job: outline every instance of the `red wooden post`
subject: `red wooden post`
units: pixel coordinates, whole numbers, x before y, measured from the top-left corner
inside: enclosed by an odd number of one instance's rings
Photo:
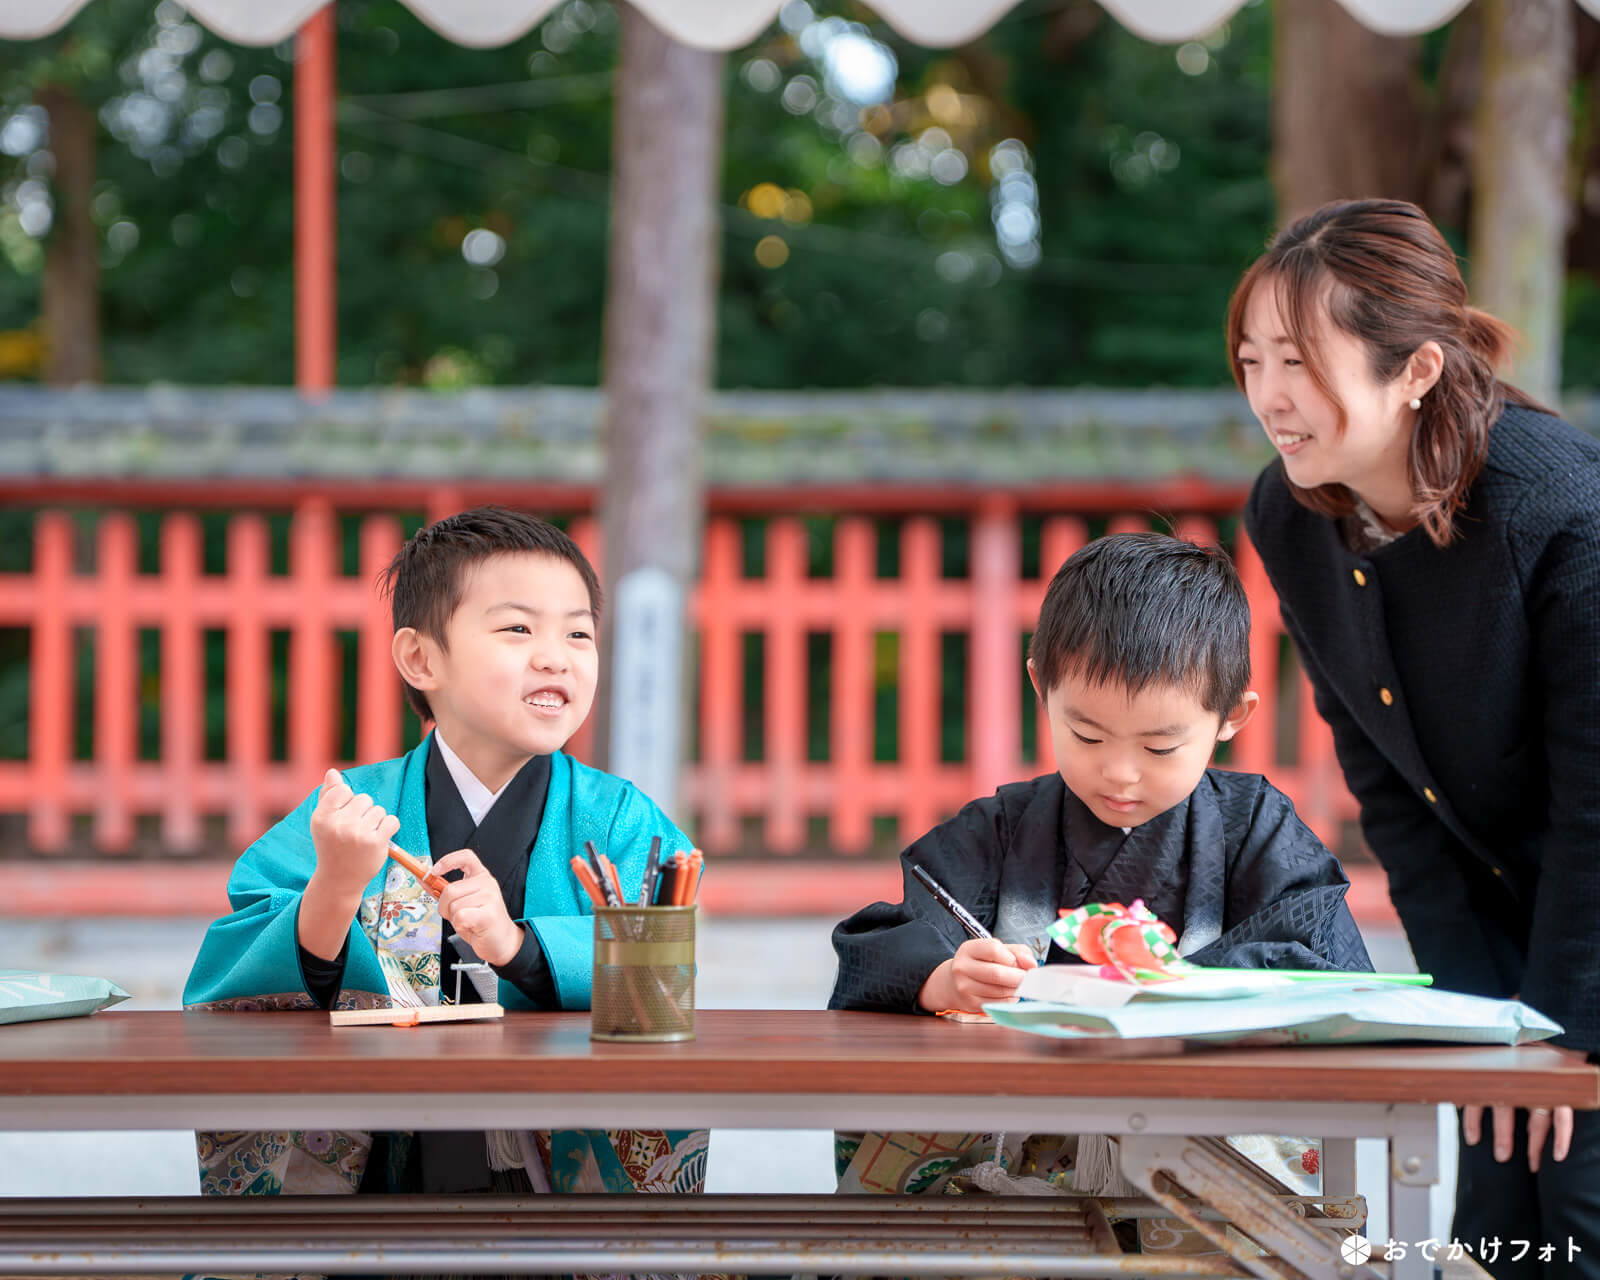
[[[733,793],[738,761],[742,657],[739,644],[739,623],[733,606],[740,571],[737,521],[719,516],[708,522],[700,592],[699,624],[701,639],[701,785],[697,792],[703,821],[695,836],[710,850],[729,850],[737,844],[738,828]]]
[[[1311,685],[1302,670],[1295,683],[1299,704],[1298,785],[1295,789],[1297,806],[1303,805],[1301,817],[1325,843],[1335,848],[1339,845],[1338,830],[1340,818],[1334,796],[1347,795],[1334,752],[1332,732],[1316,710]]]
[[[1191,513],[1180,516],[1175,523],[1174,534],[1177,538],[1203,545],[1217,545],[1219,540],[1216,522],[1207,516]]]
[[[308,19],[297,36],[294,78],[294,145],[296,384],[302,392],[324,392],[336,386],[336,173],[334,103],[335,95],[335,16],[331,2]]]
[[[801,850],[805,835],[801,775],[805,754],[805,723],[807,683],[803,621],[799,607],[806,584],[807,546],[805,527],[797,517],[784,517],[768,523],[765,594],[765,755],[767,787],[765,847],[769,852],[791,854]]]
[[[1045,520],[1041,533],[1041,582],[1046,586],[1067,559],[1088,541],[1087,525],[1080,517],[1062,516]],[[1031,631],[1035,617],[1029,625]]]
[[[581,515],[572,520],[569,527],[570,536],[590,562],[600,580],[604,581],[604,539],[602,524],[591,515]]]
[[[1274,771],[1282,710],[1279,698],[1279,654],[1282,629],[1277,600],[1258,554],[1241,529],[1236,550],[1236,564],[1250,604],[1252,618],[1250,648],[1252,678],[1251,687],[1259,694],[1260,702],[1251,723],[1244,728],[1235,740],[1233,760],[1240,770],[1271,776]]]
[[[1040,561],[1042,589],[1039,594],[1040,607],[1049,583],[1066,560],[1088,541],[1088,532],[1084,520],[1074,517],[1052,517],[1044,522],[1041,534],[1041,554]],[[1037,718],[1036,740],[1037,750],[1035,765],[1039,773],[1057,769],[1047,711],[1042,700],[1036,700],[1034,705]],[[1026,629],[1031,633],[1037,622],[1037,606],[1026,624]]]
[[[62,512],[44,512],[35,522],[33,578],[37,592],[30,641],[29,755],[33,785],[28,803],[30,844],[46,853],[60,850],[66,843],[69,825],[66,790],[67,771],[72,749],[73,693],[73,638],[66,600],[73,573],[73,530],[69,518]]]
[[[981,504],[972,530],[971,579],[972,616],[969,649],[969,703],[971,795],[989,795],[999,786],[1016,778],[1020,753],[1020,702],[1017,696],[1019,650],[1015,603],[1021,568],[1021,544],[1017,507],[1012,501],[1000,497]]]
[[[927,517],[907,521],[903,529],[901,563],[902,606],[899,619],[899,770],[902,786],[900,810],[900,843],[907,843],[932,827],[939,818],[938,789],[940,672],[939,653],[939,626],[936,609],[940,577],[940,532],[937,523]]]
[[[132,841],[134,822],[130,806],[131,772],[137,748],[138,681],[137,636],[131,609],[132,580],[136,565],[136,530],[130,514],[119,511],[106,514],[100,521],[97,545],[98,614],[96,645],[94,712],[94,745],[96,769],[95,839],[98,847],[109,852],[126,852]]]
[[[469,506],[455,487],[443,486],[429,491],[425,507],[424,517],[426,522],[431,524],[460,512]]]
[[[268,530],[263,516],[253,512],[234,516],[227,529],[227,574],[232,589],[226,638],[227,746],[231,789],[228,813],[228,837],[233,850],[241,852],[262,833],[264,787],[270,740],[270,657],[263,601],[269,566]]]
[[[195,851],[200,843],[201,829],[198,796],[203,749],[204,707],[203,693],[204,659],[196,599],[202,554],[200,522],[192,511],[167,514],[161,525],[161,597],[164,603],[161,625],[161,748],[163,845],[185,852]]]
[[[369,515],[362,521],[360,537],[360,579],[367,592],[357,639],[356,763],[372,763],[398,754],[401,736],[401,681],[391,658],[393,629],[390,602],[380,589],[380,576],[401,546],[399,522],[389,515]]]
[[[295,786],[305,792],[317,786],[333,759],[334,646],[328,607],[334,572],[336,523],[330,502],[319,496],[304,500],[296,507],[290,529],[290,572],[297,604],[289,639],[288,722],[288,754]]]
[[[874,571],[875,530],[869,518],[851,515],[838,523],[835,547],[835,579],[836,607],[833,612],[830,726],[831,817],[829,835],[832,847],[851,854],[867,850],[871,840],[872,792],[870,779],[873,712],[872,648],[874,636],[869,614],[877,589]]]

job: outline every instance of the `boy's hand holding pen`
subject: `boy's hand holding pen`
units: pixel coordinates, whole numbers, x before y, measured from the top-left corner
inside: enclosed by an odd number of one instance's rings
[[[401,823],[364,793],[357,793],[337,769],[328,769],[311,821],[312,840],[317,851],[318,873],[351,874],[347,883],[357,897],[387,860],[393,860],[413,876],[427,893],[439,901],[441,914],[487,963],[498,965],[511,961],[523,943],[523,929],[509,917],[498,883],[473,850],[459,850],[435,861],[431,868],[392,841]],[[450,872],[462,872],[461,878],[453,882],[444,879]]]
[[[525,931],[508,913],[499,882],[472,849],[462,849],[449,853],[435,862],[429,877],[443,886],[437,894],[440,914],[484,961],[492,965],[505,965],[515,958],[525,939]],[[464,873],[460,879],[445,882],[442,877],[456,871]],[[433,892],[426,879],[423,886]],[[390,857],[397,851],[391,846]]]
[[[376,804],[369,795],[356,793],[336,769],[328,769],[310,819],[310,832],[316,853],[316,873],[329,887],[358,895],[382,867],[388,855],[390,840],[399,829],[400,819]]]
[[[920,866],[912,863],[909,870],[942,909],[949,913],[969,936],[951,959],[943,962],[930,975],[918,993],[918,1006],[932,1013],[952,1009],[977,1013],[985,1002],[1015,1000],[1024,972],[1039,965],[1032,949],[1028,945],[1003,943],[995,937]]]
[[[316,856],[316,865],[302,895],[296,926],[298,944],[322,959],[333,960],[340,954],[368,883],[381,871],[391,851],[392,836],[399,830],[399,818],[375,803],[370,796],[357,793],[336,769],[326,771],[310,820],[310,833]],[[408,868],[420,879],[430,874],[413,860]]]
[[[398,815],[388,814],[366,794],[356,792],[338,770],[330,768],[325,776],[318,802],[311,821],[313,842],[317,849],[319,868],[324,862],[323,845],[318,836],[318,817],[328,805],[329,814],[324,819],[324,824],[333,824],[336,832],[340,822],[357,823],[363,840],[371,842],[367,849],[382,848],[382,856],[371,862],[371,869],[361,883],[362,889],[381,868],[384,859],[391,859],[414,877],[431,896],[438,899],[448,884],[436,869],[431,870],[392,840],[401,825]],[[330,845],[329,860],[336,860],[339,853],[338,845]],[[366,826],[372,826],[371,835],[366,834]]]

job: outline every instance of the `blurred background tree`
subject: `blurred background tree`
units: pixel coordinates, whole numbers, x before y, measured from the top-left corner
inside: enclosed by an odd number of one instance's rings
[[[747,387],[1033,383],[1213,383],[1225,376],[1212,325],[1234,276],[1271,227],[1268,8],[1256,4],[1205,42],[1177,50],[1140,41],[1091,2],[1021,4],[982,42],[950,52],[909,47],[863,7],[791,3],[766,37],[728,60],[717,381]],[[617,13],[609,3],[572,0],[527,37],[499,50],[462,49],[430,33],[395,0],[343,0],[339,6],[340,378],[342,384],[596,383],[599,371]],[[61,183],[67,135],[41,95],[61,64],[98,127],[88,209],[98,280],[79,274],[79,290],[98,294],[106,381],[285,383],[291,380],[291,45],[255,50],[221,43],[174,6],[90,5],[58,36],[0,46],[0,146],[10,167],[0,222],[0,326],[6,373],[44,373],[36,358],[45,265],[70,255],[66,227],[81,203]]]
[[[727,59],[716,378],[719,386],[768,388],[882,385],[1217,385],[1228,378],[1217,335],[1230,286],[1279,219],[1338,191],[1379,189],[1423,201],[1462,249],[1494,171],[1472,168],[1483,83],[1482,24],[1514,22],[1535,0],[1470,5],[1451,26],[1423,38],[1391,39],[1357,26],[1334,0],[1275,6],[1255,0],[1207,37],[1175,47],[1146,43],[1089,0],[1024,0],[977,43],[949,51],[908,46],[866,7],[843,0],[793,0],[765,36]],[[259,50],[224,44],[171,4],[95,3],[48,40],[0,44],[0,258],[0,376],[147,382],[288,384],[292,375],[291,45]],[[498,50],[460,48],[428,31],[396,0],[339,0],[339,378],[343,385],[597,384],[600,370],[618,13],[608,0],[569,0],[528,36]],[[1571,45],[1571,127],[1577,167],[1565,320],[1566,382],[1583,384],[1600,339],[1599,239],[1600,163],[1591,98],[1600,44],[1593,20],[1577,13]]]

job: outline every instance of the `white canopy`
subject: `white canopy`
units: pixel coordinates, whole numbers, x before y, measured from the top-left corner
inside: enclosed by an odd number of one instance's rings
[[[631,0],[663,29],[685,44],[712,49],[734,49],[750,42],[773,21],[784,0]],[[423,22],[458,44],[483,47],[499,46],[525,33],[564,0],[402,0]],[[871,0],[876,11],[904,37],[925,46],[949,46],[975,38],[1021,0]],[[329,0],[179,0],[199,22],[227,40],[250,45],[273,44],[289,36]],[[1152,41],[1177,42],[1206,33],[1237,11],[1246,0],[1098,0],[1126,27]],[[1369,28],[1391,35],[1416,34],[1442,25],[1468,4],[1468,0],[1340,0],[1344,7]],[[36,38],[59,28],[91,0],[0,0],[0,38]],[[1586,9],[1600,17],[1600,0],[1579,0]]]

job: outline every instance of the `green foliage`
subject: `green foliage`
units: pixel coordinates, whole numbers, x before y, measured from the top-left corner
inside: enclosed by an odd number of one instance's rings
[[[1600,369],[1600,284],[1593,275],[1573,273],[1568,279],[1564,306],[1565,316],[1565,333],[1562,352],[1563,380],[1566,385],[1591,386],[1597,381],[1595,370]]]
[[[978,44],[952,52],[912,47],[853,0],[818,0],[813,23],[791,19],[727,58],[717,381],[723,386],[771,388],[882,385],[1214,385],[1228,381],[1218,336],[1227,292],[1272,229],[1269,6],[1253,0],[1207,39],[1175,48],[1141,40],[1088,0],[1023,0]],[[339,380],[345,385],[595,384],[600,375],[618,22],[611,0],[567,0],[538,29],[498,50],[463,49],[430,32],[397,0],[339,0]],[[8,127],[46,85],[64,86],[98,111],[104,128],[94,213],[104,233],[102,286],[108,380],[286,384],[293,372],[293,42],[263,50],[230,46],[198,27],[176,4],[127,2],[87,5],[60,35],[0,50],[0,260],[0,349],[37,316],[42,243],[19,222],[20,203],[50,183],[52,158]],[[818,31],[846,31],[891,53],[897,65],[891,100],[859,110],[829,78]],[[1597,327],[1591,287],[1578,284],[1569,303],[1568,369],[1581,374]],[[1006,191],[1026,195],[1037,239],[1009,252],[995,228]],[[1425,43],[1424,80],[1436,79],[1446,36]],[[13,341],[0,374],[32,350]],[[955,168],[928,172],[936,154]]]
[[[108,376],[112,381],[285,382],[292,367],[292,282],[288,266],[292,229],[288,103],[282,96],[288,76],[288,51],[226,47],[170,6],[123,4],[87,6],[61,34],[32,44],[0,44],[0,95],[9,107],[22,106],[42,83],[58,82],[98,111],[103,128],[92,214],[102,230],[102,306]],[[32,320],[38,306],[38,275],[0,276],[0,328],[18,328]],[[49,175],[54,159],[39,151],[17,157],[15,179]],[[70,78],[55,74],[62,67],[76,70]]]
[[[1266,5],[1248,5],[1208,41],[1174,49],[1145,42],[1108,19],[1059,66],[1034,55],[1027,24],[1001,25],[992,38],[1013,58],[1016,103],[1035,126],[1045,259],[1028,284],[1027,331],[1051,334],[1052,343],[1030,343],[1020,351],[1015,380],[1035,384],[1090,382],[1135,386],[1153,383],[1217,385],[1229,380],[1219,333],[1228,294],[1243,267],[1259,252],[1273,224],[1273,199],[1268,173],[1270,146],[1270,23]]]
[[[1227,287],[1268,226],[1265,11],[1244,10],[1204,76],[1183,75],[1168,48],[1146,44],[1107,19],[1061,63],[1040,51],[1059,6],[1024,6],[998,26],[983,54],[1002,74],[977,75],[973,54],[916,49],[850,5],[833,6],[854,31],[892,49],[899,71],[892,102],[862,113],[833,96],[817,47],[779,27],[727,60],[718,376],[722,385],[763,387],[962,383],[1215,382],[1223,375],[1214,337]],[[340,383],[347,384],[593,383],[599,378],[611,148],[610,83],[619,54],[615,11],[603,0],[572,0],[530,35],[496,51],[458,48],[427,30],[396,0],[342,0],[338,8]],[[57,37],[0,47],[0,90],[7,112],[24,109],[42,83],[64,83],[99,111],[104,128],[95,214],[105,234],[102,286],[109,381],[286,383],[292,376],[292,43],[265,50],[225,45],[171,5],[90,5]],[[998,184],[991,149],[1011,135],[1030,147],[1044,253],[1036,266],[1004,266],[991,217]],[[39,305],[36,269],[0,277],[0,331],[28,326]],[[1141,181],[1115,175],[1159,136],[1180,162]],[[955,180],[941,184],[925,163],[940,149],[960,154]],[[34,152],[14,158],[14,184],[50,167]],[[762,183],[787,200],[781,216],[749,202]]]

